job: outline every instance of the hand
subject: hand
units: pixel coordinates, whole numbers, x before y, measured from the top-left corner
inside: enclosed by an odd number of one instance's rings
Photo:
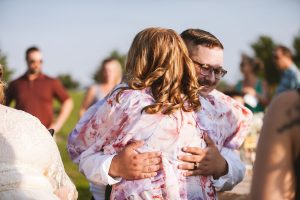
[[[209,176],[213,176],[214,179],[217,179],[222,176],[228,173],[228,166],[226,161],[222,156],[216,146],[213,140],[206,134],[205,133],[204,138],[205,142],[207,143],[207,147],[203,149],[198,147],[184,147],[183,150],[185,153],[189,153],[192,155],[186,155],[178,156],[179,160],[184,161],[184,163],[179,165],[178,168],[184,170],[188,170],[183,174],[186,176],[195,176],[200,175]],[[199,165],[195,170],[194,168],[195,163],[199,163]]]
[[[158,171],[161,169],[161,152],[154,152],[139,153],[135,150],[144,145],[143,141],[136,141],[126,146],[118,155],[113,158],[109,171],[109,175],[113,177],[121,177],[128,180],[134,180],[148,178],[156,176]]]

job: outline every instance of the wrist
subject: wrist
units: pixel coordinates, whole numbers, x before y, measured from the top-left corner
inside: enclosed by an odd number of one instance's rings
[[[217,173],[213,175],[214,180],[215,179],[218,179],[223,176],[227,174],[228,172],[228,165],[227,161],[223,158],[223,161],[221,165],[219,166],[221,166]]]

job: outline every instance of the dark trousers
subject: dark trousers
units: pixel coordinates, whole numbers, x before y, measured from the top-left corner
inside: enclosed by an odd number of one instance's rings
[[[105,200],[110,200],[110,196],[112,188],[112,186],[111,185],[107,185],[106,187],[105,194]],[[95,200],[93,196],[92,196],[91,200]]]

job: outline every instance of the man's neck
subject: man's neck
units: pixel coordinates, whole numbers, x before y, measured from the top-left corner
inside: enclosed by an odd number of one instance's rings
[[[32,81],[38,78],[40,74],[41,73],[31,74],[27,72],[27,76],[30,81]]]

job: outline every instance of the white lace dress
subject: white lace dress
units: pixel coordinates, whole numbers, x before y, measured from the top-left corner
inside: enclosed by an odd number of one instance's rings
[[[62,199],[77,199],[77,192],[75,187],[65,172],[61,158],[56,144],[46,128],[42,125],[38,119],[27,113],[20,111],[1,105],[0,106],[0,200],[17,199],[41,199],[45,200]],[[54,194],[59,194],[58,196]]]

